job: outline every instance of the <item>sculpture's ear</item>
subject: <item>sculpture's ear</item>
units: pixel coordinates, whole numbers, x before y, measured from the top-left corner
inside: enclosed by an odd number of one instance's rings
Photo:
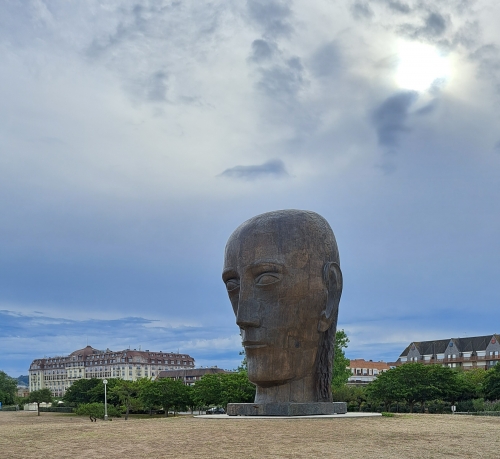
[[[327,291],[326,309],[322,311],[318,326],[318,332],[324,332],[329,329],[334,321],[336,321],[338,314],[338,310],[343,284],[342,272],[338,263],[332,262],[328,262],[324,265],[323,272],[323,276]]]

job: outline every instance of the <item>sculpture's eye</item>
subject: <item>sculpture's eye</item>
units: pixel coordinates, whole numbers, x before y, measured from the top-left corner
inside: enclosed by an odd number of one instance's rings
[[[281,280],[281,276],[279,274],[275,273],[263,273],[256,278],[256,284],[262,286],[269,285],[277,282]]]
[[[226,283],[226,287],[228,292],[231,292],[239,288],[239,281],[236,279],[229,279]]]

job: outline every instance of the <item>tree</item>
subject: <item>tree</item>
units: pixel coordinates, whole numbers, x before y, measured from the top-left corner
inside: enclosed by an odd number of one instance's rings
[[[387,411],[392,402],[406,401],[412,413],[416,402],[420,402],[423,410],[426,402],[435,399],[440,399],[455,402],[461,395],[463,387],[461,386],[457,372],[450,368],[437,365],[426,365],[419,363],[407,363],[379,375],[367,388],[367,392],[370,399],[384,402]]]
[[[476,367],[466,371],[461,369],[457,371],[457,378],[460,392],[458,398],[459,401],[481,398],[483,395],[483,388],[486,376],[488,372],[481,368]]]
[[[50,389],[46,388],[38,390],[31,392],[30,392],[28,400],[31,403],[35,403],[37,404],[37,408],[38,416],[40,416],[40,403],[52,403],[53,399]]]
[[[63,401],[68,404],[77,406],[83,403],[103,403],[104,399],[104,385],[102,379],[94,378],[89,379],[81,379],[74,382],[66,391],[63,397]],[[109,405],[119,406],[120,401],[117,395],[111,390],[117,385],[119,380],[114,378],[109,378],[107,386],[107,401]]]
[[[239,353],[239,355],[243,356],[243,358],[241,364],[238,366],[237,371],[248,371],[248,367],[245,349],[243,348]]]
[[[199,407],[204,407],[212,405],[217,406],[222,405],[222,387],[220,379],[218,374],[205,374],[194,386],[193,396],[195,404]]]
[[[332,401],[337,402],[346,402],[350,405],[355,405],[360,412],[363,403],[367,400],[366,387],[364,386],[351,386],[345,385],[338,388],[334,388],[332,391]]]
[[[91,403],[97,401],[93,399],[93,395],[91,391],[100,384],[102,385],[102,380],[95,378],[89,379],[81,379],[73,382],[73,383],[66,391],[63,397],[63,400],[65,403],[77,405],[84,403]],[[104,400],[104,393],[102,397],[100,401]]]
[[[168,378],[164,378],[159,380],[144,380],[139,383],[139,398],[143,406],[151,410],[155,407],[162,407],[165,411],[166,417],[171,407],[176,412],[193,405],[192,390],[191,386],[187,386],[180,380],[176,380]]]
[[[0,370],[0,402],[5,405],[14,404],[15,399],[17,390],[17,381],[9,376],[4,372]]]
[[[343,349],[348,348],[349,339],[343,329],[336,331],[334,350],[333,370],[332,383],[332,389],[340,388],[346,384],[351,374],[350,370],[347,368],[350,364],[350,360],[346,358]]]
[[[183,397],[184,397],[184,403],[183,401],[184,406],[191,409],[191,412],[193,412],[195,406],[194,399],[194,386],[190,385],[186,385],[184,389],[185,389]]]
[[[228,403],[250,403],[255,400],[256,386],[249,381],[246,371],[239,371],[237,372],[218,375],[220,379],[221,394],[220,399],[220,404],[226,408]]]
[[[128,420],[128,416],[131,408],[137,402],[137,398],[139,388],[139,384],[135,381],[121,380],[117,380],[117,384],[109,391],[111,397],[117,396],[120,401],[125,407],[126,412],[125,415],[125,420]]]
[[[152,416],[152,409],[159,407],[161,403],[160,400],[160,393],[158,387],[157,381],[154,381],[147,378],[142,378],[144,379],[138,380],[138,388],[139,386],[138,396],[144,408],[148,409]]]
[[[369,401],[379,403],[384,403],[385,411],[389,411],[391,403],[404,400],[404,398],[401,385],[394,374],[394,370],[388,370],[390,371],[380,373],[375,380],[368,385],[366,389],[366,394]]]
[[[87,393],[89,397],[91,403],[103,403],[105,396],[104,384],[102,379],[97,379],[97,383]],[[120,380],[115,378],[109,378],[107,384],[107,403],[111,405],[117,406],[120,404],[120,400],[116,393],[113,392],[113,388],[117,386]]]
[[[348,401],[352,403],[357,406],[359,412],[360,410],[361,412],[361,407],[364,402],[366,402],[367,398],[366,391],[366,387],[360,386],[352,386],[348,388],[350,392]]]
[[[170,408],[174,408],[174,415],[176,410],[180,410],[182,407],[186,406],[189,402],[187,395],[188,390],[182,381],[169,378],[164,378],[155,382],[159,392],[159,401],[165,411],[165,416],[167,416]]]
[[[484,380],[483,393],[484,391],[484,398],[488,400],[496,400],[500,399],[500,365],[496,364],[495,366],[487,371]]]
[[[220,406],[227,407],[227,403],[250,403],[254,401],[256,388],[254,384],[250,382],[246,371],[242,370],[237,372],[205,375],[193,386],[193,400],[196,406]]]
[[[437,365],[431,365],[427,367],[428,369],[428,382],[429,386],[428,391],[428,395],[426,399],[422,401],[422,407],[426,400],[437,398],[447,401],[453,404],[461,397],[462,392],[465,388],[461,383],[458,376],[458,372],[450,367]]]

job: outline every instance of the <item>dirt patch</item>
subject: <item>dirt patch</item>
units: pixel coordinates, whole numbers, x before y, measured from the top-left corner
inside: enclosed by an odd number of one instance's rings
[[[395,458],[493,458],[498,456],[500,419],[496,417],[455,416],[447,415],[406,415],[394,417],[290,420],[278,419],[253,420],[245,419],[200,419],[187,416],[149,419],[115,419],[111,422],[90,423],[89,418],[43,412],[39,418],[34,412],[0,412],[0,457],[7,459],[56,458],[88,459],[93,458],[178,458],[197,457],[236,458],[310,458],[331,457],[354,458],[364,457]]]

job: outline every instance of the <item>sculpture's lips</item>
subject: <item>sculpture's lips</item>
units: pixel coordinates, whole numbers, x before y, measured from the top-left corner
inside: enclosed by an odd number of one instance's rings
[[[245,341],[241,344],[247,349],[256,349],[261,348],[266,346],[267,345],[261,342],[251,341]]]

